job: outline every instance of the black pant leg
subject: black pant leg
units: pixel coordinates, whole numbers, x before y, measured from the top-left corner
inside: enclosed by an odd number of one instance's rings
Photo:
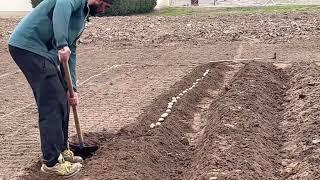
[[[66,94],[66,90],[61,81],[61,75],[55,66],[43,57],[28,51],[10,46],[9,45],[9,50],[14,60],[26,77],[33,91],[37,103],[39,115],[39,126],[41,142],[41,147],[45,163],[49,166],[56,165],[59,154],[65,149],[68,136],[68,117],[69,111]]]

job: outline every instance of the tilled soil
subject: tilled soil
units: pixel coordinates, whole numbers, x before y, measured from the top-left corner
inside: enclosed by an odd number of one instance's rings
[[[125,17],[91,18],[86,30],[80,39],[80,43],[87,44],[101,45],[112,48],[154,47],[159,47],[164,45],[169,46],[181,45],[182,44],[188,45],[213,44],[221,41],[226,42],[243,41],[259,43],[263,42],[267,43],[288,42],[295,39],[304,40],[313,40],[319,37],[319,29],[320,23],[319,18],[319,13],[315,12],[309,13],[270,14],[236,15],[214,16],[180,16],[174,17],[152,16],[135,16]],[[1,19],[0,27],[7,27],[0,30],[0,41],[6,40],[13,30],[13,28],[20,19]]]
[[[318,71],[319,67],[314,63],[302,63],[294,64],[286,69],[280,69],[272,63],[264,62],[248,62],[235,74],[228,84],[223,84],[226,72],[231,71],[233,66],[228,62],[221,62],[198,67],[181,81],[176,83],[169,91],[159,96],[138,119],[139,123],[129,125],[113,135],[107,132],[93,133],[86,135],[86,140],[100,144],[101,148],[95,157],[85,163],[85,169],[73,179],[300,179],[319,179],[319,138],[320,128],[316,118],[319,114],[317,110],[318,106],[315,100],[319,95]],[[166,109],[167,103],[180,92],[189,87],[204,73],[206,69],[210,69],[208,76],[194,88],[180,99],[167,119],[160,125],[153,129],[149,127],[150,123],[155,122]],[[198,105],[205,98],[212,99],[207,115],[201,117],[205,124],[203,134],[198,134],[197,141],[190,142],[189,133],[196,133],[194,128],[195,112],[199,109]],[[30,169],[31,174],[23,179],[56,179],[44,176],[37,171],[39,164]]]
[[[150,47],[166,45],[173,46],[182,44],[192,44],[196,45],[205,44],[213,44],[222,41],[232,42],[237,41],[246,41],[258,43],[263,42],[271,43],[282,42],[289,42],[294,39],[307,39],[312,40],[319,37],[319,27],[320,23],[318,14],[296,13],[292,14],[252,15],[207,16],[199,17],[195,16],[175,17],[163,17],[159,16],[151,17],[138,16],[129,18],[123,17],[111,18],[107,21],[101,18],[92,19],[92,24],[98,24],[93,26],[89,25],[88,30],[83,36],[80,42],[85,43],[101,43],[105,46],[136,47]],[[98,41],[102,38],[105,41]]]
[[[202,140],[199,145],[189,172],[186,179],[207,179],[211,178],[220,179],[275,179],[279,178],[279,173],[280,163],[278,162],[280,154],[279,151],[282,143],[281,132],[278,126],[282,119],[283,101],[286,85],[284,73],[276,69],[272,64],[266,63],[249,63],[239,71],[231,82],[217,100],[211,104],[208,120],[208,124],[204,133]]]
[[[281,166],[282,164],[281,174],[284,179],[320,179],[320,174],[319,170],[320,166],[320,141],[319,100],[320,92],[319,94],[320,67],[313,62],[306,63],[294,63],[292,68],[288,69],[289,81],[289,87],[290,87],[286,93],[285,102],[285,111],[283,115],[283,121],[279,124],[284,136],[284,142],[281,149]]]
[[[85,141],[94,144],[98,144],[102,147],[93,158],[86,160],[83,170],[72,179],[263,179],[319,179],[320,149],[319,105],[319,66],[311,60],[318,60],[319,35],[318,28],[319,21],[317,13],[299,13],[284,15],[262,15],[207,17],[152,17],[136,16],[130,17],[94,18],[81,39],[79,57],[82,106],[80,113],[84,119]],[[0,118],[2,122],[0,133],[4,146],[0,160],[5,166],[0,168],[0,178],[6,171],[21,179],[59,179],[59,177],[45,175],[39,172],[40,165],[38,161],[39,149],[37,139],[36,110],[32,103],[32,96],[21,74],[9,59],[5,43],[17,20],[1,19],[0,25],[7,28],[0,29],[1,58],[1,82],[4,86],[0,91],[1,101]],[[209,69],[208,75],[175,103],[171,113],[161,125],[150,130],[150,123],[156,123],[161,114],[166,111],[168,102],[203,76],[204,72]],[[243,61],[238,59],[244,56],[254,57],[278,51],[278,59],[262,59],[258,61]],[[222,59],[235,59],[228,61],[207,63]]]
[[[199,66],[181,81],[176,83],[169,91],[156,98],[150,107],[146,107],[146,112],[139,117],[139,123],[127,126],[121,130],[117,134],[111,135],[105,132],[88,134],[87,139],[90,141],[96,142],[102,145],[98,155],[87,163],[88,167],[79,178],[87,177],[95,179],[121,179],[125,178],[140,179],[181,179],[183,174],[184,169],[188,166],[191,152],[187,137],[185,137],[185,133],[192,131],[189,120],[192,119],[192,113],[202,97],[208,96],[206,89],[210,88],[217,89],[222,82],[223,73],[227,67],[223,65]],[[177,96],[183,90],[190,87],[197,78],[201,78],[206,69],[209,69],[213,72],[198,86],[183,96],[173,109],[170,115],[162,125],[154,129],[150,129],[150,124],[156,122],[160,116],[166,109],[167,103],[171,101],[171,97]],[[29,179],[43,177],[43,174],[40,174],[32,168],[31,171],[36,173],[24,178]],[[91,174],[95,174],[99,176],[92,177]],[[96,173],[98,168],[100,176]],[[40,164],[35,169],[39,169]],[[44,177],[46,179],[51,177]]]

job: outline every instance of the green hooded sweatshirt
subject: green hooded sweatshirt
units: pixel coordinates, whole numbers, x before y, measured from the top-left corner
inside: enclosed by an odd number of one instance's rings
[[[30,51],[44,57],[56,66],[60,65],[58,57],[58,50],[65,46],[69,46],[71,53],[69,61],[70,72],[72,80],[73,87],[77,89],[76,79],[76,41],[80,36],[84,29],[86,20],[89,13],[89,9],[87,4],[87,0],[44,0],[25,17],[21,21],[16,27],[9,40],[9,45]]]

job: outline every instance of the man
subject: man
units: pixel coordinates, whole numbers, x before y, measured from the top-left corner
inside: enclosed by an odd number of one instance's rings
[[[75,156],[68,148],[68,133],[69,111],[69,105],[74,106],[78,104],[78,97],[76,92],[74,97],[70,97],[67,91],[66,85],[60,63],[65,62],[69,63],[74,91],[77,92],[76,77],[76,42],[84,29],[88,15],[95,15],[103,12],[112,5],[112,0],[44,0],[20,22],[9,39],[9,51],[13,59],[25,76],[32,89],[38,109],[39,115],[39,126],[43,159],[43,164],[40,170],[46,173],[51,173],[64,176],[71,176],[80,171],[81,167],[82,158]]]

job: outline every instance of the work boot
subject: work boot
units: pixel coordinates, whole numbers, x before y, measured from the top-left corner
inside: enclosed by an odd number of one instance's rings
[[[72,163],[82,163],[83,161],[82,157],[78,156],[74,156],[74,154],[71,150],[67,149],[66,150],[62,152],[62,155],[66,162],[67,161],[68,161]]]
[[[42,164],[41,171],[45,173],[51,174],[55,174],[60,176],[69,177],[74,176],[75,174],[81,170],[82,166],[80,163],[70,163],[69,161],[65,161],[61,153],[58,159],[58,163],[52,167],[48,167],[46,164]]]

